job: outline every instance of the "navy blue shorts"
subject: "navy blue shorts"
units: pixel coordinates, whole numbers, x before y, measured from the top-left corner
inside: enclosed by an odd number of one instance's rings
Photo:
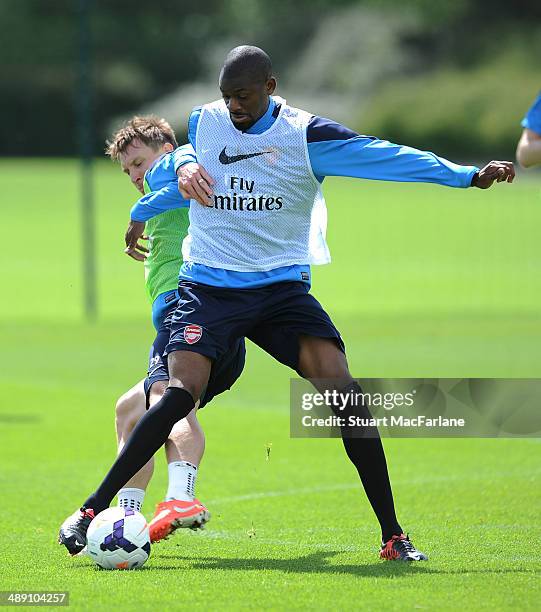
[[[213,362],[208,383],[205,391],[202,396],[199,408],[209,403],[214,397],[231,388],[240,375],[244,367],[245,359],[245,343],[243,338],[237,340],[223,356]],[[167,358],[164,354],[165,348],[169,341],[171,325],[176,306],[174,305],[168,311],[160,325],[155,339],[151,347],[149,355],[149,363],[147,377],[144,382],[144,387],[148,405],[148,398],[151,385],[158,381],[165,381],[169,379]]]
[[[338,331],[320,304],[309,292],[309,285],[301,282],[282,282],[255,289],[229,289],[182,281],[179,285],[179,302],[172,318],[170,340],[165,350],[166,354],[180,350],[194,351],[215,360],[220,359],[229,352],[229,347],[243,337],[247,337],[280,362],[298,371],[299,347],[299,335],[304,335],[334,339],[338,347],[345,353],[344,344]]]

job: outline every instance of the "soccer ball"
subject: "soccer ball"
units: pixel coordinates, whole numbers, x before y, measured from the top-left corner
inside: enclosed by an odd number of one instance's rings
[[[87,533],[87,548],[88,554],[95,562],[99,566],[104,569],[132,569],[140,567],[145,563],[150,554],[150,541],[148,525],[142,514],[128,508],[112,507],[101,512],[92,520]]]

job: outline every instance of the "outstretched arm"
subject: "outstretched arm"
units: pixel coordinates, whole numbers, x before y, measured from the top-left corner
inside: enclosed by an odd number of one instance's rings
[[[434,154],[434,153],[396,144],[369,136],[360,135],[346,127],[331,120],[314,116],[307,127],[307,139],[310,162],[314,173],[320,181],[326,176],[343,176],[376,180],[407,182],[424,182],[464,188],[474,186],[485,188],[490,186],[494,180],[513,180],[514,174],[511,162],[492,162],[481,170],[474,166],[461,166]]]
[[[173,179],[160,189],[151,192],[141,197],[131,209],[130,218],[134,221],[144,222],[156,216],[161,213],[172,209],[189,207],[189,202],[181,197],[178,191],[176,179]]]
[[[513,163],[493,161],[480,170],[475,166],[462,166],[438,156],[433,153],[395,144],[369,136],[363,136],[336,122],[319,117],[312,117],[307,129],[307,145],[309,160],[314,174],[320,182],[327,176],[344,176],[376,180],[435,183],[448,186],[464,188],[473,186],[485,189],[491,186],[493,182],[512,181],[514,177]],[[186,153],[175,169],[179,178],[178,187],[184,197],[194,199],[204,205],[211,205],[213,180],[198,163],[194,154]],[[199,115],[195,110],[190,119],[190,126],[196,125]]]

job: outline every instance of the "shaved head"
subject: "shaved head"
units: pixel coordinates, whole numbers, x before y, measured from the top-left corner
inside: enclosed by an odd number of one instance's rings
[[[272,64],[268,55],[261,49],[255,46],[243,45],[235,48],[230,51],[226,58],[221,72],[220,79],[235,80],[240,77],[252,83],[265,83],[272,75]]]
[[[261,49],[255,46],[243,45],[235,48],[228,53],[220,73],[219,86],[228,109],[232,123],[241,131],[247,130],[264,115],[269,106],[269,96],[274,93],[276,86],[276,80],[272,75],[272,65],[269,56]]]

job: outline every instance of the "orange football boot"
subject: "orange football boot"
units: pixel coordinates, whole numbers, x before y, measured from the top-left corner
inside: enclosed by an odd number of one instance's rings
[[[210,514],[205,506],[198,499],[194,499],[190,501],[172,500],[159,503],[156,507],[155,515],[149,524],[150,540],[154,543],[166,538],[179,528],[184,528],[199,529],[210,520]]]

